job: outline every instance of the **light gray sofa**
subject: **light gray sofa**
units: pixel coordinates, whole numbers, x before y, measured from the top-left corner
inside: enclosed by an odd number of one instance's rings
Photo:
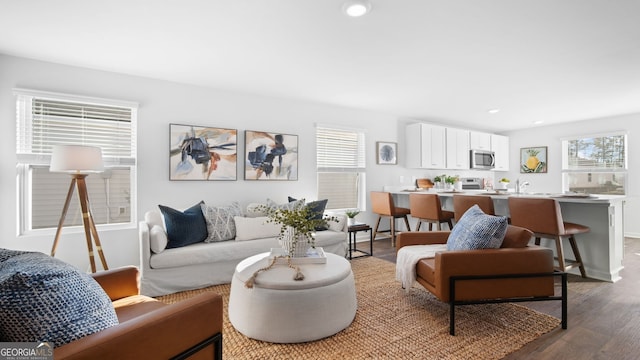
[[[145,213],[145,219],[139,222],[139,242],[141,262],[141,293],[148,296],[158,296],[181,291],[201,288],[217,284],[230,283],[237,264],[245,258],[280,247],[273,224],[265,224],[264,219],[244,217],[236,220],[237,236],[232,240],[213,242],[202,242],[182,247],[165,249],[157,253],[152,250],[155,237],[163,237],[164,220],[159,210],[153,210]],[[334,215],[339,221],[330,221],[328,230],[316,232],[315,241],[316,247],[322,247],[324,251],[346,257],[348,246],[347,222],[345,215]],[[264,232],[264,237],[259,237],[260,232]]]

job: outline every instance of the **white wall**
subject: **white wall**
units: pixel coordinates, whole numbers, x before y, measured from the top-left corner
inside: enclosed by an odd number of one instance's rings
[[[17,236],[17,215],[15,137],[15,99],[11,90],[17,87],[139,102],[138,133],[138,219],[142,219],[145,211],[162,204],[180,208],[189,206],[202,199],[213,205],[239,201],[244,204],[269,198],[285,203],[287,195],[312,200],[316,195],[315,156],[315,124],[340,125],[366,129],[367,171],[367,191],[381,189],[385,185],[410,185],[413,178],[435,176],[443,173],[479,177],[493,176],[492,172],[476,172],[430,171],[403,168],[403,153],[404,126],[414,120],[398,118],[392,115],[307,102],[251,95],[174,83],[0,55],[0,119],[2,123],[0,173],[0,247],[50,252],[54,235],[22,237]],[[244,156],[244,130],[260,130],[300,135],[299,181],[260,182],[243,180],[242,161],[238,163],[238,181],[169,181],[169,123],[188,124],[239,129],[239,158]],[[632,157],[638,150],[632,145],[640,126],[631,121],[639,116],[617,118],[576,123],[551,128],[536,128],[511,133],[511,168],[516,170],[507,177],[528,179],[536,191],[559,191],[560,136],[585,133],[585,126],[592,128],[587,133],[622,129],[630,131],[630,169],[638,169],[639,160]],[[99,231],[103,247],[110,267],[139,263],[136,227],[118,231]],[[548,174],[524,175],[517,173],[519,147],[548,145],[550,157]],[[65,229],[57,253],[58,257],[83,269],[89,268],[84,233]],[[375,141],[399,142],[399,165],[375,165]],[[630,170],[630,199],[628,203],[627,219],[640,212],[635,206],[638,193],[633,187],[638,173]],[[376,217],[367,211],[357,217],[373,225]],[[640,234],[640,225],[627,220],[628,232]]]
[[[530,185],[527,191],[536,192],[560,192],[562,188],[562,153],[561,143],[563,138],[584,135],[592,135],[620,131],[626,131],[628,135],[628,159],[627,198],[624,209],[625,213],[625,236],[640,237],[640,224],[637,220],[640,209],[640,191],[637,185],[640,178],[640,150],[640,114],[629,114],[631,115],[618,116],[567,123],[561,125],[533,127],[528,129],[504,133],[510,137],[510,172],[504,174],[513,181],[518,178],[522,181],[529,181]],[[548,146],[548,173],[529,174],[519,173],[519,161],[520,147]]]
[[[163,204],[179,208],[191,206],[199,200],[222,205],[237,200],[243,205],[269,197],[278,202],[287,202],[287,195],[312,200],[316,197],[315,124],[340,125],[366,129],[367,155],[367,184],[369,189],[380,189],[397,178],[393,173],[402,167],[375,165],[375,141],[396,141],[397,125],[396,117],[390,115],[313,103],[243,94],[80,68],[0,55],[0,118],[3,124],[0,145],[2,152],[0,179],[1,202],[0,247],[50,252],[54,236],[16,237],[16,216],[15,99],[11,90],[17,87],[139,102],[138,122],[138,218],[142,219],[145,211]],[[297,134],[299,138],[299,181],[243,181],[242,161],[238,160],[238,181],[169,181],[169,123],[187,124],[238,129],[239,137],[238,158],[244,157],[244,130],[259,130]],[[120,231],[100,231],[100,238],[110,267],[138,263],[137,227]],[[87,268],[88,262],[84,235],[64,228],[56,256],[83,269]],[[366,213],[358,217],[370,221]]]

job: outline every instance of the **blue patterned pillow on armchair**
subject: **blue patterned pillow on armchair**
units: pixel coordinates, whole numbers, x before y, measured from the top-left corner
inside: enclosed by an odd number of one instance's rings
[[[505,236],[508,225],[507,217],[488,215],[482,212],[478,205],[474,205],[464,213],[451,232],[447,241],[447,250],[463,250],[493,248],[500,248]]]
[[[118,324],[118,320],[110,298],[91,276],[66,263],[42,253],[0,249],[0,342],[51,342],[57,347]]]

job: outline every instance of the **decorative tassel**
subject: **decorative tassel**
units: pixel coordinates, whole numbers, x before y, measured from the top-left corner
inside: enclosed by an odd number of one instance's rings
[[[304,274],[301,272],[299,267],[298,266],[294,266],[291,262],[291,257],[288,257],[288,267],[294,269],[296,272],[295,276],[294,274],[293,280],[298,281],[304,280]]]
[[[304,280],[304,274],[300,271],[299,267],[295,267],[296,273],[294,277],[294,280],[299,281]]]

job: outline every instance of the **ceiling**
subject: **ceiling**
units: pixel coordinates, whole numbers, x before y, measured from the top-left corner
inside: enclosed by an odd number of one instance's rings
[[[640,0],[371,0],[372,12],[360,18],[349,18],[342,13],[343,0],[119,0],[99,1],[73,0],[0,0],[0,53],[53,62],[228,90],[310,101],[388,113],[394,116],[494,131],[521,129],[533,126],[535,121],[544,121],[543,125],[640,112]],[[496,108],[501,110],[494,115],[487,111]]]

